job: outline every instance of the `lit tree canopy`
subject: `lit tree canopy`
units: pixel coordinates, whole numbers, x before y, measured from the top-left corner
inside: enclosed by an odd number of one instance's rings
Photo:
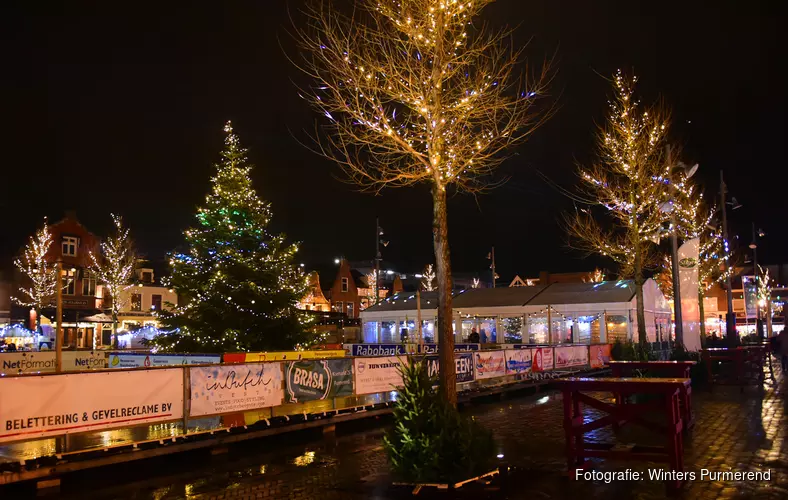
[[[103,285],[105,295],[111,302],[111,313],[113,321],[113,335],[117,343],[117,328],[118,316],[128,300],[123,298],[125,293],[132,285],[137,258],[128,228],[124,228],[121,216],[111,214],[116,231],[101,243],[101,254],[98,256],[90,252],[91,269],[96,275],[97,280]]]
[[[433,266],[432,264],[428,264],[423,271],[420,286],[423,291],[434,291],[436,288],[436,277]]]
[[[20,305],[32,307],[36,309],[40,315],[43,308],[51,306],[55,295],[57,284],[56,266],[47,262],[46,255],[53,242],[46,219],[43,226],[30,239],[24,251],[23,258],[14,260],[15,265],[28,281],[29,287],[20,287],[20,291],[24,297],[13,297],[14,301]]]
[[[271,234],[268,229],[271,216],[270,205],[258,197],[249,176],[252,166],[247,162],[246,153],[229,123],[224,127],[227,134],[222,159],[212,180],[212,191],[196,214],[197,226],[185,231],[186,251],[173,253],[170,258],[171,274],[169,284],[185,301],[173,311],[162,311],[161,318],[163,325],[176,331],[155,338],[152,342],[159,349],[171,351],[195,351],[210,352],[264,350],[290,350],[310,341],[309,329],[310,315],[296,309],[297,303],[308,291],[308,277],[293,263],[298,245],[286,243],[285,236]]]
[[[578,211],[565,219],[570,236],[570,245],[587,253],[596,253],[610,258],[618,264],[622,275],[635,278],[638,301],[638,333],[640,342],[646,342],[645,316],[643,308],[643,294],[644,270],[655,265],[657,261],[656,243],[664,233],[668,215],[661,209],[670,196],[670,168],[663,152],[668,123],[668,114],[658,107],[643,109],[634,97],[637,77],[627,78],[619,71],[613,76],[614,96],[610,103],[610,111],[605,124],[598,134],[599,161],[588,168],[581,167],[579,173],[582,185],[579,197],[605,209],[604,226],[595,218],[591,210]]]
[[[385,187],[404,187],[426,182],[431,188],[433,205],[433,234],[438,297],[437,325],[441,360],[440,367],[441,391],[450,402],[456,402],[451,307],[451,273],[446,200],[447,187],[474,193],[489,187],[488,175],[506,158],[507,148],[524,140],[548,115],[535,113],[534,103],[543,96],[547,80],[545,70],[529,80],[515,71],[522,52],[508,43],[508,32],[491,32],[470,23],[492,0],[465,2],[438,0],[359,0],[351,18],[319,2],[306,9],[306,28],[296,27],[294,35],[300,47],[300,59],[294,63],[314,81],[300,93],[324,118],[323,132],[314,137],[318,153],[336,161],[343,168],[349,182],[375,193]]]

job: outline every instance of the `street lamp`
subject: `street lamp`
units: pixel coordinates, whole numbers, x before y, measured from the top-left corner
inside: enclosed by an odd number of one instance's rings
[[[664,213],[670,213],[671,217],[671,240],[672,274],[675,330],[675,339],[676,343],[683,346],[683,330],[679,272],[678,253],[678,243],[677,226],[674,207],[675,193],[676,188],[672,180],[672,174],[673,170],[680,169],[684,171],[684,178],[689,179],[697,172],[699,165],[697,164],[689,166],[680,161],[674,166],[672,162],[671,151],[671,145],[666,146],[669,169],[671,191],[671,200],[663,204],[659,209]]]
[[[752,224],[752,241],[749,245],[749,247],[753,252],[753,261],[755,284],[756,290],[760,290],[759,277],[759,268],[757,258],[757,254],[758,238],[762,238],[766,235],[761,228],[756,232],[754,221]],[[761,312],[761,302],[756,300],[756,332],[759,338],[764,339],[760,310]]]
[[[733,307],[730,262],[730,248],[728,239],[727,220],[727,206],[730,205],[732,210],[736,210],[742,207],[735,197],[731,197],[731,201],[727,202],[727,191],[723,176],[722,169],[720,172],[720,189],[723,231],[723,243],[725,255],[726,289],[727,308],[726,319],[726,335],[729,346],[734,347],[738,342],[738,337],[736,333],[736,316]]]

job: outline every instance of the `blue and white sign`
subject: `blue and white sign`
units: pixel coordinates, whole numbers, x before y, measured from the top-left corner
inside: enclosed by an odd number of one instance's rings
[[[109,356],[109,368],[145,368],[161,366],[188,365],[213,364],[217,364],[221,362],[221,355],[217,354],[158,354],[111,352]]]
[[[462,343],[464,344],[455,344],[454,349],[455,352],[459,352],[478,351],[480,348],[480,344]],[[420,346],[420,352],[424,354],[433,354],[439,352],[439,345],[436,343],[427,343]]]
[[[350,354],[353,356],[394,356],[406,354],[406,346],[403,344],[350,344]]]
[[[454,354],[456,377],[456,383],[462,383],[474,381],[474,369],[473,352],[463,352]],[[428,364],[428,372],[431,377],[437,377],[439,373],[439,356],[426,356],[426,360]]]

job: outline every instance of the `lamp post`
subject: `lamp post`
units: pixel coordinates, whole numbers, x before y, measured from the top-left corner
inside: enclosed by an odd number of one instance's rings
[[[733,211],[741,207],[734,197],[729,203],[727,200],[727,191],[723,176],[722,169],[720,172],[720,189],[723,231],[723,242],[725,254],[726,290],[727,307],[726,320],[726,335],[729,346],[733,347],[737,344],[738,338],[736,332],[736,316],[733,307],[730,262],[730,253],[727,224],[727,205],[730,204]]]
[[[759,268],[757,258],[757,244],[758,238],[765,236],[764,232],[759,229],[756,233],[754,221],[752,224],[752,241],[748,247],[753,250],[753,257],[754,275],[756,291],[760,291],[759,274]],[[760,339],[764,339],[763,328],[760,311],[760,305],[756,295],[756,333]]]
[[[56,372],[60,373],[62,370],[62,347],[63,341],[62,318],[62,293],[63,289],[62,274],[62,262],[59,258],[56,264],[56,320],[57,324],[56,329],[55,343],[56,353]]]

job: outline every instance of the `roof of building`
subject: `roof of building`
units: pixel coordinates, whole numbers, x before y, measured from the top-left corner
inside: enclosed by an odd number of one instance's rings
[[[453,301],[453,308],[486,307],[521,306],[527,304],[548,287],[542,286],[532,286],[530,287],[515,287],[485,288],[468,289],[455,294]]]
[[[607,281],[595,283],[554,283],[546,287],[544,291],[533,298],[528,305],[549,305],[595,303],[621,303],[631,301],[635,294],[635,286],[633,280],[622,280],[618,281]]]
[[[621,281],[608,281],[597,283],[556,283],[544,286],[487,288],[470,289],[454,294],[452,305],[453,309],[534,305],[549,305],[599,303],[623,303],[631,301],[635,294],[635,286],[632,280]],[[415,292],[402,292],[366,309],[365,312],[410,311],[416,309]],[[421,292],[421,310],[435,310],[437,305],[437,292]]]

